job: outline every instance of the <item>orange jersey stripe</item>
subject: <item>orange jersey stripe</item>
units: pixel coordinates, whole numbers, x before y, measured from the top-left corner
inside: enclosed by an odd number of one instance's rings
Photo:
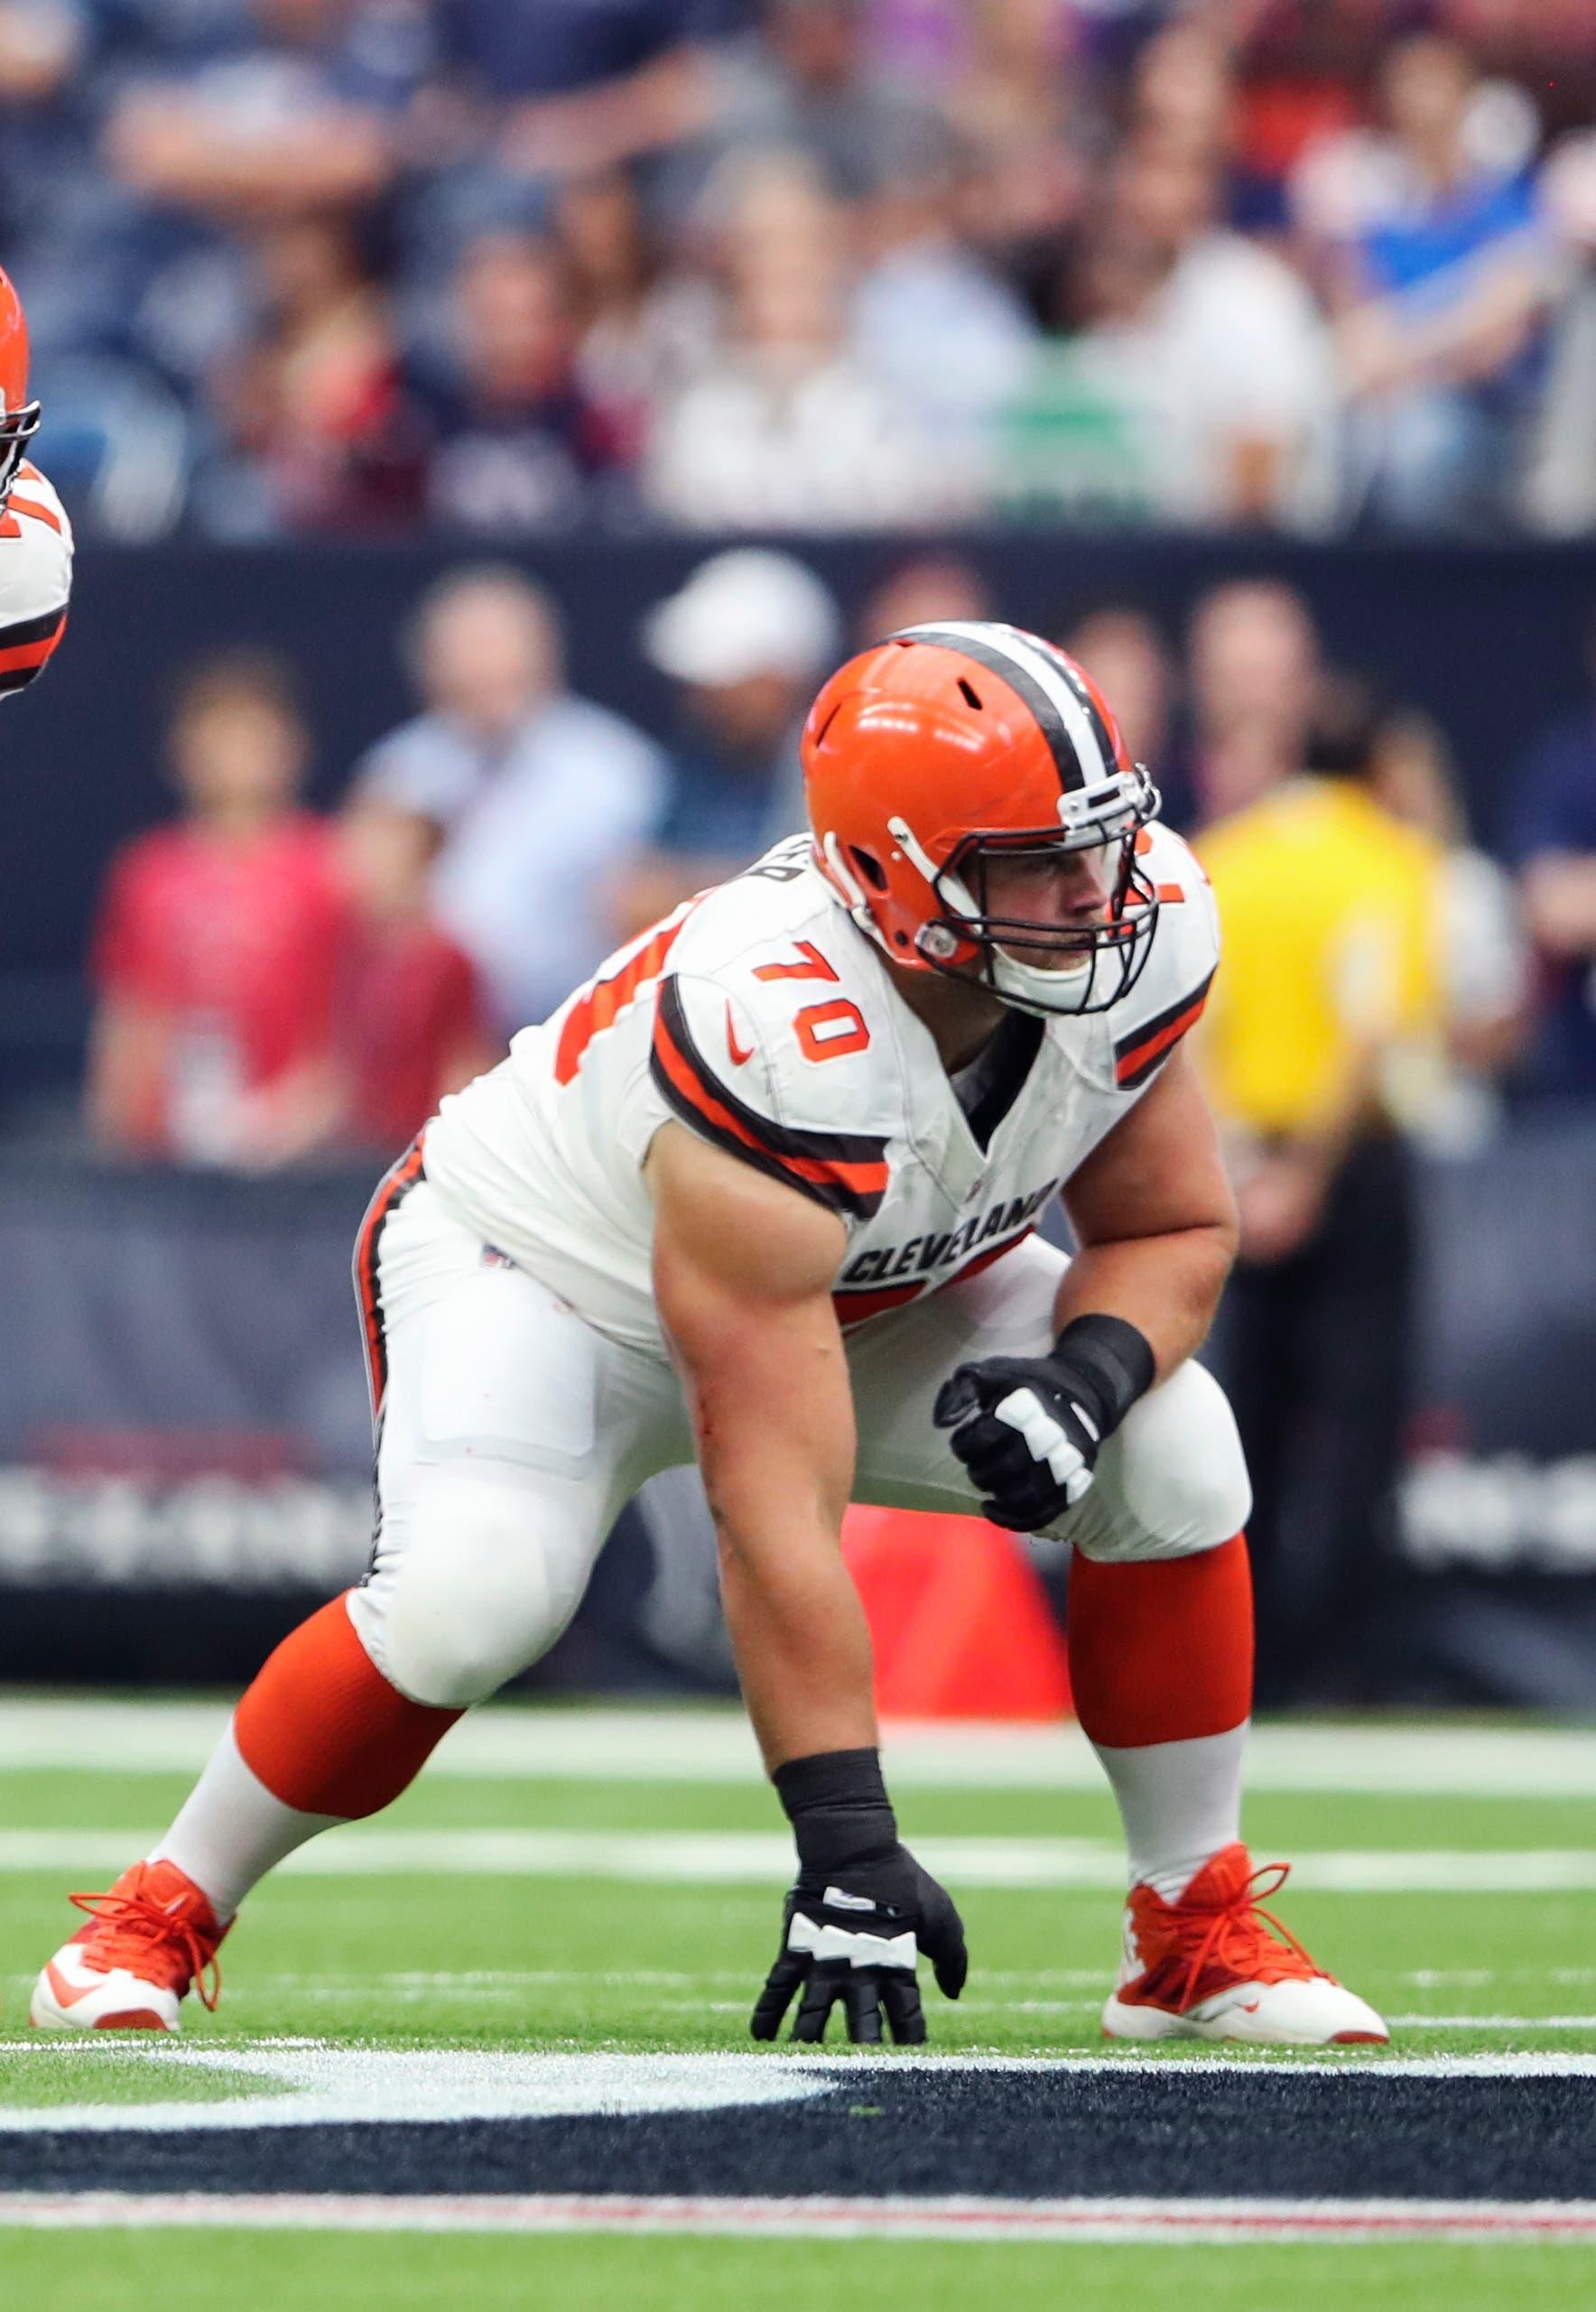
[[[751,1112],[730,1106],[679,1043],[663,1003],[656,1016],[654,1051],[655,1063],[670,1091],[710,1129],[711,1136],[746,1149],[767,1168],[775,1169],[829,1202],[841,1199],[856,1209],[879,1202],[889,1184],[889,1168],[884,1157],[858,1158],[842,1153],[817,1155],[783,1144],[784,1128],[771,1121],[767,1136],[757,1128],[762,1119],[745,1120]]]
[[[686,920],[685,916],[656,929],[645,946],[635,953],[612,978],[595,980],[572,1006],[562,1027],[556,1053],[554,1072],[557,1082],[562,1086],[571,1082],[593,1036],[613,1025],[622,1009],[634,1000],[645,982],[658,977]]]
[[[44,523],[59,534],[62,533],[62,522],[56,513],[42,502],[20,496],[14,490],[6,501],[6,510],[23,515]]]
[[[1132,1084],[1147,1072],[1158,1059],[1192,1027],[1205,1008],[1207,990],[1206,984],[1184,1008],[1162,1024],[1157,1024],[1143,1042],[1132,1044],[1116,1055],[1116,1079],[1122,1088]]]
[[[422,1174],[423,1147],[419,1138],[381,1180],[365,1214],[357,1240],[354,1269],[365,1338],[368,1380],[374,1416],[379,1412],[385,1388],[386,1366],[376,1267],[376,1246],[382,1225],[405,1191]]]
[[[693,1108],[712,1123],[804,1181],[821,1187],[840,1183],[867,1195],[885,1193],[889,1171],[885,1162],[856,1164],[836,1159],[819,1159],[789,1154],[766,1144],[713,1097],[663,1032],[656,1032],[656,1046],[671,1082]]]
[[[61,629],[58,627],[55,632],[36,641],[6,649],[0,649],[0,673],[39,667],[48,660],[59,643]]]

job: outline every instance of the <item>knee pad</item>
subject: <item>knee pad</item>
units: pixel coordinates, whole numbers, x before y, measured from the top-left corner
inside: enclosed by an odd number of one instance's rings
[[[1084,1555],[1106,1563],[1143,1561],[1194,1555],[1218,1546],[1243,1529],[1251,1509],[1251,1490],[1235,1418],[1223,1391],[1206,1369],[1189,1361],[1135,1405],[1102,1453],[1094,1487],[1059,1532]]]
[[[350,1616],[375,1664],[401,1693],[431,1707],[459,1709],[478,1704],[545,1653],[567,1625],[584,1591],[597,1546],[579,1503],[561,1501],[563,1487],[523,1477],[454,1467],[426,1472],[401,1519],[387,1518],[372,1576],[351,1595]]]

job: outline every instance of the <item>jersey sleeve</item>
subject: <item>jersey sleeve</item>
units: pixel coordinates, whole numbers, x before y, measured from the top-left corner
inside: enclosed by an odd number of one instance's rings
[[[1110,1012],[1112,1082],[1119,1093],[1134,1095],[1145,1089],[1202,1014],[1220,961],[1219,915],[1212,888],[1188,846],[1169,830],[1155,827],[1145,862],[1157,890],[1161,908],[1147,963],[1129,993]]]
[[[71,581],[73,543],[70,522],[56,493],[39,469],[24,460],[0,515],[0,698],[16,693],[34,681],[57,648],[66,626]]]
[[[754,1006],[711,979],[676,972],[659,982],[650,1063],[653,1086],[671,1113],[706,1140],[839,1214],[850,1228],[877,1212],[888,1184],[887,1135],[846,1128],[843,1118],[794,1119],[791,1075],[771,1046],[782,1023],[763,1017]],[[818,1113],[839,1105],[835,1094],[813,1103]]]

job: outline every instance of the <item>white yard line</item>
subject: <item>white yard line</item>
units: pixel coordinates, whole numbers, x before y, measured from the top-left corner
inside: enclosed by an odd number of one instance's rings
[[[373,2233],[475,2233],[620,2232],[803,2238],[905,2237],[987,2242],[1023,2239],[1135,2243],[1170,2240],[1195,2243],[1420,2240],[1587,2242],[1596,2239],[1596,2201],[1285,2200],[920,2197],[830,2198],[537,2195],[399,2196],[344,2195],[0,2193],[0,2224],[40,2229],[232,2227]]]
[[[657,1833],[517,1830],[394,1830],[357,1824],[315,1840],[279,1866],[287,1874],[341,1878],[394,1876],[571,1878],[635,1883],[769,1887],[791,1875],[791,1843],[784,1832]],[[1596,1847],[1517,1850],[1321,1850],[1298,1852],[1292,1864],[1294,1890],[1341,1893],[1499,1892],[1530,1895],[1596,1890]],[[1112,1841],[950,1836],[916,1840],[916,1851],[928,1868],[963,1889],[1122,1890],[1126,1876],[1122,1850]],[[143,1833],[96,1829],[0,1832],[0,1875],[32,1872],[113,1875],[155,1842],[154,1824]]]
[[[1393,2029],[1424,2029],[1499,2031],[1570,2030],[1596,2033],[1596,2015],[1466,2015],[1390,2014],[1386,2019]]]
[[[1596,1797],[1596,1731],[1365,1723],[1350,1726],[1267,1725],[1254,1731],[1248,1752],[1248,1785],[1255,1791],[1337,1791],[1389,1795],[1588,1798]],[[761,1773],[748,1726],[734,1709],[545,1709],[503,1704],[475,1713],[450,1734],[428,1769],[431,1777],[742,1783],[757,1781]],[[192,1773],[203,1763],[228,1713],[218,1704],[30,1698],[14,1694],[0,1702],[0,1771],[75,1767],[104,1771]],[[1090,1746],[1077,1727],[896,1722],[885,1731],[894,1786],[903,1787],[1099,1789],[1103,1778]]]

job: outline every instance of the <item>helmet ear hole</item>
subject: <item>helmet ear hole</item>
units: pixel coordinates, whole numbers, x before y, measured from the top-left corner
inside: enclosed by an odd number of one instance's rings
[[[870,851],[851,844],[849,848],[851,860],[861,877],[877,891],[885,891],[887,887],[887,876],[877,859]]]

